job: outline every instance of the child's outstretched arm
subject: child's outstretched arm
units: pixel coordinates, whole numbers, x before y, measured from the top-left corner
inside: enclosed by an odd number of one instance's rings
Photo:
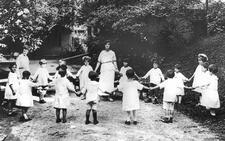
[[[150,76],[150,71],[148,71],[142,78],[146,79],[146,78]]]
[[[158,85],[154,87],[150,87],[150,90],[153,90],[159,88],[161,87]]]

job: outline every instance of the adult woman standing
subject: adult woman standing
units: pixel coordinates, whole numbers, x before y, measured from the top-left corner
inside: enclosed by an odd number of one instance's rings
[[[110,43],[108,40],[105,45],[105,50],[101,51],[98,58],[98,62],[96,66],[95,71],[96,72],[100,66],[101,64],[100,73],[99,86],[103,95],[105,95],[104,92],[112,92],[114,88],[115,71],[118,71],[116,60],[116,56],[114,51],[110,50]],[[112,101],[113,101],[113,99],[109,97],[109,100]]]

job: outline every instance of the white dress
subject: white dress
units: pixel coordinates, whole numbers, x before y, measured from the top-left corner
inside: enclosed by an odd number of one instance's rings
[[[10,99],[8,100],[13,99],[17,99],[17,94],[19,86],[19,75],[15,72],[16,73],[9,72],[8,79],[8,83],[6,84],[5,95],[5,99]],[[11,90],[10,86],[11,84],[14,91],[15,91],[15,95],[12,94],[12,90]]]
[[[16,104],[17,106],[26,107],[32,107],[33,105],[32,87],[36,86],[37,85],[29,80],[28,80],[23,79],[19,81],[19,87],[17,95],[17,100]]]
[[[125,82],[118,86],[118,89],[123,92],[122,106],[122,110],[127,111],[137,110],[140,109],[139,98],[139,94],[138,90],[142,90],[144,86],[137,81],[133,81],[127,80],[129,81]]]
[[[159,85],[159,86],[161,89],[164,88],[163,99],[164,102],[176,102],[177,100],[177,94],[178,96],[181,88],[182,90],[184,86],[180,83],[176,80],[178,79],[173,78],[169,78],[160,84]]]
[[[75,75],[78,76],[79,76],[80,84],[80,89],[83,94],[84,92],[84,90],[86,85],[90,80],[88,76],[89,72],[94,70],[93,69],[90,65],[85,66],[87,65],[83,65],[79,70],[77,74]]]
[[[86,94],[86,102],[88,103],[93,101],[94,103],[98,103],[99,97],[98,92],[99,86],[99,82],[93,81],[89,81],[86,86],[87,93]]]
[[[218,77],[215,75],[210,75],[208,78],[208,86],[203,89],[202,96],[200,100],[201,105],[206,107],[207,109],[212,108],[220,108],[220,101],[218,91]]]
[[[73,84],[65,77],[60,77],[56,79],[54,83],[55,85],[56,92],[55,95],[54,102],[53,106],[56,108],[65,109],[69,107],[70,103],[69,90],[75,91],[74,88]]]
[[[188,79],[188,78],[185,77],[182,73],[178,72],[177,74],[176,72],[174,78],[176,78],[179,84],[180,83],[182,85],[184,85],[184,82],[189,80]],[[180,94],[177,94],[183,96],[184,94],[184,88],[183,89],[182,87],[178,93]]]
[[[37,84],[42,85],[43,86],[48,85],[48,80],[50,77],[49,73],[47,69],[48,68],[38,68],[38,70],[37,70],[32,78],[35,80],[36,80]]]
[[[103,91],[112,92],[114,88],[115,71],[116,69],[113,63],[114,62],[116,62],[116,57],[115,52],[111,50],[109,51],[107,51],[103,50],[100,54],[98,58],[98,62],[102,63],[101,64],[100,74],[99,85],[99,86],[102,92]]]
[[[192,87],[201,86],[205,83],[204,80],[205,80],[204,76],[204,72],[202,71],[202,67],[204,66],[198,65],[194,73],[194,78],[193,82]],[[193,90],[197,92],[200,93],[203,91],[199,88]]]
[[[126,67],[123,66],[120,71],[120,72],[122,75],[122,76],[119,81],[119,84],[123,84],[122,83],[127,81],[128,79],[126,75],[126,71],[130,69],[132,69],[132,68],[128,66]]]
[[[23,72],[23,71],[28,70],[29,71],[30,70],[29,63],[30,63],[29,59],[27,55],[26,56],[22,54],[21,54],[17,57],[16,61],[17,67],[19,70],[21,77]]]

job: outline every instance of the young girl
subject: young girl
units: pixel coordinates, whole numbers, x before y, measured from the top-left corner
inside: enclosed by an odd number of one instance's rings
[[[73,85],[66,77],[66,71],[67,67],[65,65],[61,65],[63,66],[60,66],[59,71],[58,69],[59,77],[55,80],[54,84],[55,84],[56,91],[54,103],[54,107],[56,110],[56,123],[57,123],[61,122],[60,115],[60,114],[61,109],[63,114],[63,118],[62,122],[65,123],[67,122],[66,117],[67,113],[67,109],[70,104],[69,90],[74,92],[76,93]]]
[[[163,99],[163,108],[165,112],[165,117],[162,117],[162,122],[168,123],[172,123],[173,121],[174,109],[174,105],[177,100],[177,96],[179,93],[180,89],[183,89],[184,87],[181,82],[180,84],[174,77],[175,75],[173,70],[168,70],[166,74],[167,78],[166,80],[157,86],[151,88],[151,90],[153,90],[159,88],[164,88]]]
[[[128,79],[126,75],[126,71],[130,69],[132,69],[128,64],[128,60],[126,57],[123,61],[123,67],[121,67],[120,72],[121,77],[119,81],[119,84],[123,84],[122,83],[127,81]]]
[[[89,119],[90,115],[91,110],[92,111],[93,117],[94,122],[93,120],[94,125],[99,123],[97,119],[97,106],[99,99],[98,91],[99,89],[99,83],[97,81],[98,74],[96,72],[92,71],[90,71],[88,77],[89,75],[90,80],[87,84],[85,90],[87,93],[86,92],[86,97],[87,107],[88,105],[86,112],[86,119],[85,124],[87,124],[91,123]]]
[[[28,117],[27,113],[28,109],[33,106],[33,100],[32,91],[32,87],[36,87],[38,85],[34,83],[29,80],[30,76],[31,75],[29,71],[24,71],[22,74],[22,80],[19,81],[19,86],[17,94],[17,100],[16,105],[20,107],[21,107],[22,111],[22,116],[20,117],[20,121],[27,121],[32,120]]]
[[[16,63],[12,63],[9,68],[10,68],[10,71],[8,77],[8,82],[6,86],[5,93],[5,99],[7,99],[8,103],[8,114],[9,116],[12,115],[13,109],[13,104],[17,98],[17,92],[19,85],[19,73],[17,71],[17,67]]]
[[[150,87],[152,87],[156,86],[162,82],[163,80],[164,82],[164,75],[163,75],[161,70],[158,68],[158,64],[157,62],[153,62],[153,68],[149,71],[148,71],[146,75],[141,78],[147,79],[145,78],[150,77]],[[153,104],[157,104],[158,102],[159,93],[159,89],[154,89],[152,92],[153,100]],[[146,102],[150,100],[145,100]]]
[[[133,122],[134,126],[135,125],[137,124],[136,113],[137,110],[140,109],[139,100],[139,94],[138,90],[142,90],[143,88],[145,89],[149,89],[149,88],[139,83],[138,81],[134,80],[135,74],[133,70],[131,69],[130,69],[126,71],[126,75],[128,79],[127,81],[121,84],[117,87],[117,89],[123,92],[122,109],[127,112],[127,121],[126,119],[125,124],[130,125],[132,120]]]
[[[217,78],[216,74],[218,71],[218,69],[216,65],[212,64],[210,65],[209,66],[209,71],[207,79],[205,79],[206,83],[207,84],[203,84],[205,85],[194,87],[197,88],[201,88],[202,90],[201,105],[206,107],[206,109],[209,109],[212,116],[215,116],[215,109],[220,108],[220,103],[218,91],[218,76]]]
[[[188,81],[188,77],[187,79],[181,72],[181,65],[180,64],[176,64],[174,69],[175,73],[174,79],[175,77],[179,82],[179,84],[180,82],[182,86],[183,85],[185,84],[183,83]],[[180,91],[178,95],[178,99],[177,100],[179,104],[180,104],[182,100],[182,96],[184,96],[184,89],[180,89]]]
[[[84,61],[84,65],[80,68],[76,75],[78,78],[79,76],[80,84],[80,89],[81,93],[85,94],[85,89],[86,85],[90,80],[88,76],[89,72],[92,71],[93,71],[93,69],[89,64],[89,62],[91,58],[89,56],[85,56],[81,59]]]
[[[48,88],[48,80],[51,80],[51,78],[48,71],[46,67],[47,67],[47,61],[45,59],[41,59],[39,62],[40,66],[40,68],[38,68],[36,72],[32,78],[35,82],[36,81],[37,84],[39,84],[39,86],[37,90],[37,91],[39,95],[39,103],[46,103],[45,99],[44,101],[44,96],[47,92]]]

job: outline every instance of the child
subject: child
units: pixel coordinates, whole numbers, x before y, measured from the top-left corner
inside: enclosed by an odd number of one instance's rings
[[[136,109],[137,111],[140,107],[139,102],[139,94],[138,90],[142,90],[143,88],[145,89],[149,89],[149,88],[139,83],[138,81],[134,80],[135,74],[133,70],[131,69],[130,69],[126,71],[126,75],[128,79],[127,81],[119,85],[117,89],[123,92],[122,109],[127,112],[127,121],[126,119],[125,124],[130,125],[132,120],[133,122],[133,124],[135,125],[137,124],[136,113]]]
[[[99,123],[97,119],[97,105],[99,100],[98,91],[99,87],[99,83],[97,81],[98,74],[96,72],[92,71],[90,71],[88,75],[88,76],[90,79],[89,83],[88,81],[86,85],[85,91],[87,91],[86,96],[87,105],[88,107],[86,111],[86,119],[85,124],[89,124],[90,123],[89,116],[90,118],[90,113],[92,110],[93,118],[94,122],[93,120],[94,125]]]
[[[212,116],[215,116],[215,109],[220,108],[220,103],[218,91],[218,76],[217,78],[216,74],[218,71],[218,69],[216,65],[212,64],[210,65],[209,66],[209,71],[206,75],[208,75],[208,77],[206,76],[205,83],[204,85],[195,87],[196,88],[201,88],[202,90],[201,104],[201,105],[206,107],[206,109],[209,109]]]
[[[66,71],[67,67],[65,65],[61,65],[63,66],[60,66],[58,71],[59,77],[55,80],[54,84],[55,84],[56,91],[54,103],[54,107],[56,110],[56,123],[57,123],[61,122],[60,115],[60,114],[61,109],[63,114],[63,118],[62,122],[65,123],[67,122],[66,117],[67,113],[67,109],[70,104],[69,94],[69,90],[74,92],[76,93],[74,88],[72,84],[66,77]]]
[[[179,82],[180,83],[183,85],[185,84],[183,83],[188,81],[188,77],[187,79],[181,72],[181,65],[180,64],[176,64],[174,70],[175,72],[175,76],[174,76]],[[184,89],[180,89],[180,91],[178,95],[178,103],[180,104],[182,100],[182,96],[184,96]]]
[[[59,76],[58,72],[59,68],[63,65],[66,65],[66,62],[62,60],[59,60],[59,64],[56,69],[56,73],[55,74],[54,79],[57,79]],[[66,77],[72,77],[74,80],[74,77],[72,73],[70,72],[68,68],[67,67],[66,73]]]
[[[175,75],[173,70],[168,70],[166,74],[167,78],[167,80],[166,80],[157,86],[149,88],[152,90],[159,88],[164,88],[163,99],[163,108],[165,112],[165,117],[162,118],[162,121],[166,123],[173,123],[174,105],[177,99],[177,95],[179,94],[180,89],[182,89],[185,87],[175,79],[174,78]]]
[[[132,69],[128,64],[128,60],[126,57],[123,61],[123,67],[121,67],[120,72],[121,77],[119,81],[119,84],[123,84],[122,83],[127,81],[128,77],[127,79],[126,72],[127,70]]]
[[[155,60],[155,62],[153,62],[153,68],[149,71],[147,73],[144,77],[141,78],[147,79],[145,78],[150,77],[150,87],[152,87],[156,86],[162,82],[163,80],[164,82],[164,77],[161,70],[158,68],[158,64]],[[153,100],[153,104],[157,104],[158,102],[159,93],[159,89],[154,89],[152,92]],[[144,100],[147,101],[149,100]]]
[[[15,101],[17,98],[17,92],[19,85],[19,73],[17,71],[17,67],[16,63],[12,63],[9,68],[10,70],[9,74],[8,75],[8,82],[6,86],[5,93],[5,98],[8,102],[8,114],[9,116],[12,115],[13,109],[13,102],[15,105]]]
[[[31,75],[29,71],[24,71],[22,74],[22,80],[19,81],[19,86],[17,94],[17,100],[16,105],[20,107],[21,107],[22,111],[22,116],[20,117],[20,121],[27,121],[32,120],[27,116],[27,112],[30,106],[31,108],[33,105],[32,86],[33,87],[37,86],[38,85],[34,83],[29,80],[30,76]]]
[[[79,77],[80,83],[80,89],[81,93],[83,93],[85,99],[85,89],[86,85],[90,80],[88,76],[89,72],[92,71],[93,71],[93,69],[89,64],[89,62],[91,58],[89,56],[85,56],[81,59],[84,61],[84,65],[80,68],[76,75],[76,77]]]
[[[45,59],[41,59],[39,62],[40,66],[40,69],[39,67],[33,77],[33,80],[39,84],[39,88],[38,86],[37,91],[39,95],[39,104],[40,102],[42,104],[47,102],[44,100],[44,96],[47,92],[48,88],[48,80],[51,80],[51,78],[48,71],[46,67],[47,67],[47,61]]]

